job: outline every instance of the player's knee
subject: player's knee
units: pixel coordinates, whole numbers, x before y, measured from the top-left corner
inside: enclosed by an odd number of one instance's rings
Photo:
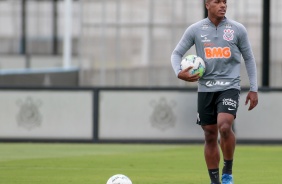
[[[231,126],[227,124],[224,124],[219,127],[219,131],[221,138],[226,138],[231,134],[232,130],[231,128],[233,128]]]
[[[217,143],[218,136],[216,132],[210,131],[205,131],[205,142],[208,144]]]

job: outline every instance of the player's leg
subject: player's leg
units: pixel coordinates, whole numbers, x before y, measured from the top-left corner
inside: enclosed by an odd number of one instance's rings
[[[216,124],[212,125],[210,125],[202,126],[202,127],[204,131],[205,138],[204,153],[205,159],[209,174],[212,184],[218,184],[220,183],[219,178],[219,168],[220,156],[220,152],[218,144],[218,129]]]
[[[205,125],[207,126],[202,126],[202,127],[204,131],[205,138],[204,153],[206,162],[208,169],[212,169],[217,168],[219,167],[220,155],[220,153],[218,143],[218,132],[217,125]]]
[[[223,154],[224,160],[225,165],[223,169],[223,174],[232,174],[232,165],[236,142],[235,135],[232,129],[232,126],[234,121],[234,117],[232,114],[224,113],[219,113],[218,116],[218,127],[220,134],[220,146]]]
[[[217,122],[218,128],[220,135],[220,146],[223,154],[224,160],[224,167],[222,171],[222,184],[233,184],[232,168],[233,164],[233,160],[235,149],[236,142],[235,135],[232,129],[232,125],[233,125],[239,103],[239,98],[240,94],[239,90],[235,89],[231,89],[226,91],[221,92],[217,102],[218,104],[218,113]]]
[[[219,172],[220,152],[218,142],[218,128],[216,122],[217,124],[217,110],[215,107],[215,93],[209,93],[202,92],[198,93],[198,115],[197,124],[201,125],[202,128],[204,132],[205,140],[204,151],[205,159],[209,174],[210,178],[212,184],[219,184]]]
[[[235,139],[235,135],[232,129],[232,125],[234,121],[234,115],[226,113],[219,113],[218,116],[218,127],[220,134],[220,144],[224,160],[224,166],[222,172],[222,184],[233,184],[232,168],[233,164],[233,159],[235,148],[236,141]]]

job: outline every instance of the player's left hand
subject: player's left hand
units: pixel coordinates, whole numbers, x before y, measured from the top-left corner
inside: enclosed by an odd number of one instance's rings
[[[258,103],[258,96],[257,92],[249,91],[249,92],[246,98],[245,105],[247,105],[250,100],[250,104],[248,109],[249,111],[256,107]]]
[[[179,72],[178,77],[178,78],[183,80],[186,81],[190,82],[194,82],[198,81],[200,77],[199,74],[200,73],[192,74],[194,75],[189,74],[188,70],[192,69],[193,67],[192,66],[188,67],[189,68],[183,70]]]

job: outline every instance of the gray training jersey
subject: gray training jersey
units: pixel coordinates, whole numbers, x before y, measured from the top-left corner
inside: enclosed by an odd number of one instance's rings
[[[250,91],[255,91],[256,93],[258,89],[257,84],[257,78],[256,65],[255,61],[248,38],[246,29],[243,25],[230,19],[224,18],[220,24],[216,27],[208,18],[206,18],[188,27],[171,55],[171,61],[176,77],[181,70],[180,64],[183,57],[188,50],[195,44],[196,54],[204,60],[206,65],[206,70],[203,76],[198,80],[198,92],[210,92],[221,91],[233,88],[240,90],[240,72],[241,56],[243,56],[248,74],[250,85]]]

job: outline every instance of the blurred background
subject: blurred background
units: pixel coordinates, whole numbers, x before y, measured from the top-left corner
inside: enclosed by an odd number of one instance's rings
[[[111,175],[119,173],[126,174],[136,184],[208,183],[204,161],[199,153],[203,151],[204,139],[202,128],[196,124],[197,116],[197,84],[185,82],[177,79],[171,66],[171,53],[189,25],[206,17],[204,0],[0,0],[0,183],[9,184],[35,184],[105,183]],[[248,111],[245,101],[249,88],[249,82],[243,60],[241,74],[241,89],[239,107],[233,128],[235,132],[238,145],[236,153],[236,182],[244,184],[281,183],[282,141],[282,51],[282,0],[227,0],[228,8],[226,16],[243,24],[247,29],[257,64],[259,91],[259,104],[254,110]],[[187,54],[196,54],[193,47]]]
[[[20,85],[16,82],[7,82],[8,75],[23,73],[28,80],[22,81],[21,85],[58,86],[62,85],[73,86],[125,86],[160,87],[195,86],[195,84],[181,82],[175,76],[170,65],[170,55],[186,28],[191,24],[203,18],[205,14],[203,0],[84,0],[1,0],[0,5],[0,22],[1,26],[0,33],[0,66],[2,77],[1,83],[5,85]],[[228,8],[227,17],[243,23],[247,29],[255,56],[258,69],[259,86],[282,87],[282,62],[281,58],[282,38],[280,33],[282,28],[282,14],[280,10],[282,4],[281,0],[271,0],[269,4],[270,15],[269,24],[264,25],[264,13],[267,9],[263,0],[237,0],[228,2]],[[263,54],[266,50],[263,43],[265,26],[269,31],[269,52],[267,56],[269,68],[265,78],[269,77],[267,84],[263,84]],[[31,79],[25,75],[31,72],[46,74],[42,80]],[[242,86],[249,86],[244,66],[242,64]],[[57,79],[58,72],[64,73],[61,80]],[[189,53],[196,53],[193,49]],[[15,79],[10,76],[10,80]]]
[[[188,83],[177,79],[171,67],[170,56],[185,30],[189,25],[206,17],[204,0],[15,0],[0,0],[0,103],[0,140],[47,140],[45,139],[94,141],[109,140],[176,140],[193,141],[202,140],[201,130],[195,125],[196,107],[196,83]],[[279,131],[282,125],[278,123],[282,118],[280,113],[282,96],[282,61],[281,57],[282,39],[282,0],[228,0],[228,8],[226,16],[241,23],[246,27],[256,60],[261,99],[258,107],[250,113],[244,108],[239,111],[240,115],[236,120],[243,123],[236,123],[238,139],[244,141],[258,141],[265,140],[282,142],[282,137]],[[241,85],[246,90],[242,92],[242,105],[249,83],[244,63],[242,62]],[[192,48],[187,54],[194,54],[196,49]],[[274,122],[270,127],[264,122]],[[255,125],[256,131],[248,132]],[[249,122],[247,126],[242,122]]]

